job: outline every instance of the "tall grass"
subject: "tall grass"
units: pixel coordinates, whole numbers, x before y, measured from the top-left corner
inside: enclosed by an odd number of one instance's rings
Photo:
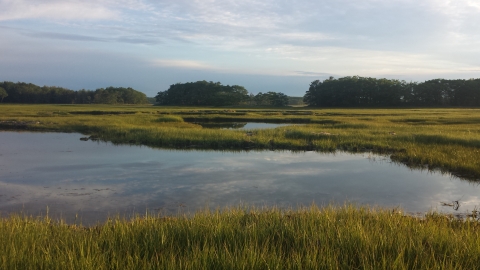
[[[156,147],[179,148],[238,149],[270,149],[332,151],[340,150],[354,152],[371,151],[376,153],[391,154],[394,160],[411,166],[448,171],[467,179],[480,180],[480,109],[315,109],[306,108],[292,109],[238,109],[132,106],[78,105],[0,105],[0,129],[24,129],[38,131],[78,132],[98,136],[102,139],[116,143],[129,143],[142,144]],[[234,130],[208,129],[185,120],[194,121],[241,121],[290,123],[291,125],[274,129],[242,131]]]
[[[7,269],[477,269],[480,264],[480,222],[471,219],[463,221],[432,213],[421,219],[403,215],[397,211],[356,207],[348,205],[343,207],[310,208],[286,211],[275,209],[257,209],[237,208],[214,212],[206,211],[189,216],[161,217],[139,217],[132,220],[113,219],[93,227],[85,227],[57,222],[44,218],[14,216],[0,221],[0,269]]]
[[[160,117],[155,121],[160,122],[184,122],[184,119],[182,117],[178,116],[169,115],[165,115]]]

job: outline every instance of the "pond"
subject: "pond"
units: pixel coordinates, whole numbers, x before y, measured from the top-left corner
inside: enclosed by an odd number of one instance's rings
[[[283,208],[294,208],[302,206],[353,203],[361,205],[374,205],[391,208],[400,207],[411,214],[422,213],[432,209],[444,212],[465,213],[480,205],[480,185],[439,173],[415,170],[391,162],[389,158],[370,154],[355,155],[346,153],[327,154],[312,152],[268,151],[232,152],[208,151],[178,151],[126,145],[116,146],[110,143],[79,140],[81,134],[54,133],[0,132],[0,215],[22,212],[33,215],[45,215],[48,206],[49,216],[53,218],[63,217],[69,222],[74,222],[76,214],[83,224],[94,224],[116,214],[127,217],[148,212],[167,214],[242,205],[255,206],[277,206]],[[450,202],[460,200],[460,208],[456,211],[450,207],[441,206],[441,202]]]
[[[293,125],[293,124],[289,123],[291,124],[282,123],[284,124],[276,123],[267,123],[247,122],[191,122],[200,125],[205,128],[222,129],[258,129],[275,128],[284,126]]]

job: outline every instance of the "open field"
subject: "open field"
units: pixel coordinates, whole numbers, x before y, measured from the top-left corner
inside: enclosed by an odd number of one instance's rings
[[[421,219],[404,215],[398,211],[363,208],[348,205],[342,207],[310,208],[293,211],[273,209],[259,209],[237,208],[214,212],[204,211],[191,216],[161,217],[144,217],[131,220],[113,219],[104,224],[90,227],[55,222],[48,218],[38,218],[15,216],[0,221],[0,269],[7,269],[477,269],[480,264],[480,223],[474,219],[460,220],[432,213]]]
[[[0,109],[0,130],[17,130],[77,132],[115,143],[140,144],[156,147],[190,149],[244,150],[253,149],[277,149],[327,151],[343,150],[354,152],[371,151],[375,153],[391,154],[393,160],[415,167],[448,171],[465,179],[478,180],[480,176],[480,109],[351,109],[269,108],[258,109],[246,108],[203,108],[135,106],[77,105],[9,105],[1,104]],[[250,133],[240,130],[206,129],[191,121],[219,121],[291,123],[290,126],[273,129],[257,130]]]

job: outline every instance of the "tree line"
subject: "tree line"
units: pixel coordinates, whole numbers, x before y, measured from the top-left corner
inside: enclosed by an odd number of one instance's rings
[[[303,98],[304,103],[310,106],[323,107],[384,107],[421,106],[426,107],[441,106],[480,107],[480,79],[458,80],[435,79],[422,82],[409,82],[392,79],[382,79],[354,76],[349,76],[336,79],[331,77],[323,81],[317,80],[313,81]],[[155,99],[158,105],[213,106],[246,105],[261,106],[286,106],[292,102],[292,98],[280,92],[261,92],[256,95],[248,92],[243,86],[235,85],[223,85],[219,82],[196,81],[198,82],[179,83],[171,85],[168,90],[158,92]],[[83,90],[76,91],[65,88],[53,86],[39,86],[29,83],[20,82],[16,83],[5,81],[0,83],[0,102],[15,103],[85,104],[97,103],[102,104],[146,104],[150,102],[145,94],[131,88],[117,87],[100,88],[95,90]]]
[[[95,90],[86,90],[84,89],[76,91],[65,88],[53,86],[45,86],[41,87],[31,83],[18,82],[16,83],[4,81],[5,82],[0,82],[0,98],[2,102],[14,103],[63,104],[90,104],[94,103],[103,104],[144,104],[149,103],[145,94],[131,88],[115,87],[100,88]]]
[[[157,104],[162,105],[174,105],[197,106],[217,106],[240,105],[276,106],[284,106],[288,105],[288,96],[282,93],[272,92],[263,93],[261,92],[256,95],[250,94],[243,86],[235,85],[223,85],[219,82],[205,81],[201,81],[184,83],[177,83],[170,86],[167,90],[158,92],[156,99]]]
[[[461,79],[453,80],[439,79],[429,80],[421,83],[396,80],[371,78],[355,76],[350,76],[337,79],[331,77],[323,81],[316,80],[311,83],[309,88],[304,97],[304,101],[308,106],[325,107],[358,107],[393,106],[397,107],[408,106],[422,106],[426,107],[441,106],[476,107],[480,106],[480,79],[473,79],[465,80]]]

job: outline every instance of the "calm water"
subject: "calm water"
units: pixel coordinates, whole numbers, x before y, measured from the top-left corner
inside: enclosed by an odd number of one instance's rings
[[[284,126],[293,125],[294,124],[288,124],[270,123],[266,123],[244,122],[194,122],[199,125],[200,125],[205,128],[224,129],[258,129],[275,128]]]
[[[411,213],[423,212],[433,209],[445,212],[464,213],[480,206],[480,186],[439,173],[414,170],[390,162],[389,158],[366,154],[356,155],[343,153],[327,154],[312,152],[295,153],[288,151],[241,152],[191,151],[161,150],[135,146],[115,146],[111,144],[79,140],[81,134],[0,132],[0,211],[2,215],[22,211],[33,215],[44,214],[48,205],[50,217],[62,217],[71,223],[77,213],[85,225],[105,220],[107,216],[117,214],[128,216],[133,213],[160,212],[167,214],[193,211],[206,208],[220,208],[242,204],[261,206],[295,207],[316,204],[321,206],[331,203],[343,204],[346,200],[354,203],[394,207],[399,206]],[[449,202],[460,199],[461,206],[456,212],[450,207],[443,207],[439,202]]]

